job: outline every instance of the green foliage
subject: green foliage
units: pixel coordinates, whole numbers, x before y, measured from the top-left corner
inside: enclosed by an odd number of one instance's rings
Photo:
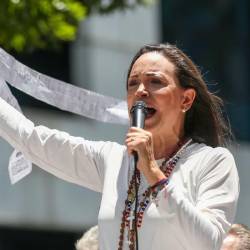
[[[7,50],[14,50],[18,52],[27,51],[31,51],[37,48],[57,48],[61,41],[71,41],[75,39],[78,25],[80,21],[81,21],[89,15],[96,12],[101,13],[109,13],[118,9],[123,10],[127,8],[132,8],[139,4],[147,4],[153,0],[94,0],[0,0],[0,46],[4,47]]]
[[[73,0],[0,0],[0,8],[3,12],[0,16],[0,25],[1,29],[0,36],[0,44],[7,49],[13,49],[19,52],[24,50],[38,48],[44,48],[48,46],[55,47],[58,40],[68,41],[75,38],[77,26],[78,22],[86,16],[87,8],[81,2]]]

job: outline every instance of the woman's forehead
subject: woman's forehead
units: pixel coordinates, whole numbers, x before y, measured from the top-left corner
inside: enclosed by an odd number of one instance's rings
[[[158,52],[149,52],[140,56],[135,62],[132,67],[130,74],[130,76],[141,74],[154,73],[170,74],[174,73],[175,69],[175,67],[173,63],[168,60],[165,56]]]

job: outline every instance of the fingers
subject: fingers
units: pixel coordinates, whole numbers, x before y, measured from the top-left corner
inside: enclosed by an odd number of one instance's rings
[[[126,139],[130,138],[130,141],[133,137],[133,139],[138,138],[143,138],[150,139],[152,138],[152,134],[149,132],[143,129],[134,127],[131,127],[128,132],[126,138]]]
[[[138,151],[144,147],[149,143],[149,138],[144,136],[131,136],[133,137],[128,137],[125,141],[125,143],[128,149],[129,153],[132,153],[134,151]]]
[[[129,132],[127,133],[125,141],[127,145],[128,144],[134,145],[137,144],[139,142],[150,142],[152,137],[152,135],[146,131],[139,131],[137,132]]]
[[[128,131],[129,132],[138,132],[151,133],[141,128],[135,127],[130,127]]]
[[[128,149],[129,154],[130,154],[134,151],[135,151],[139,154],[145,154],[147,150],[148,147],[152,147],[152,134],[149,132],[139,128],[131,127],[128,132],[125,141],[125,143]]]

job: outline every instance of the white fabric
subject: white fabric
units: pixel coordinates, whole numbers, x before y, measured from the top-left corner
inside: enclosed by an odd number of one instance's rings
[[[178,162],[167,188],[159,193],[159,208],[152,202],[145,213],[142,227],[139,231],[139,249],[144,250],[160,250],[164,249],[175,250],[208,250],[219,249],[223,238],[234,218],[239,191],[238,175],[233,157],[226,148],[212,148],[202,144],[194,143],[188,147]],[[13,146],[22,151],[27,158],[45,170],[63,179],[89,188],[102,193],[102,198],[99,215],[100,250],[113,250],[117,248],[120,226],[121,215],[124,208],[124,203],[128,186],[130,171],[133,162],[127,154],[126,147],[112,142],[94,142],[71,136],[69,134],[41,126],[35,127],[33,123],[15,110],[4,101],[0,99],[0,135]]]
[[[9,161],[9,165],[8,167],[11,184],[15,184],[26,176],[31,173],[32,169],[32,163],[29,161],[25,159],[22,153],[16,150],[14,150],[11,155]],[[16,99],[12,94],[6,82],[0,77],[0,97],[2,97],[8,103],[20,112],[22,112],[20,107]]]

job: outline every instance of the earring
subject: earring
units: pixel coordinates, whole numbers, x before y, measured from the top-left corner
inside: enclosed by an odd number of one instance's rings
[[[182,109],[182,113],[185,113],[186,111],[186,109]]]

